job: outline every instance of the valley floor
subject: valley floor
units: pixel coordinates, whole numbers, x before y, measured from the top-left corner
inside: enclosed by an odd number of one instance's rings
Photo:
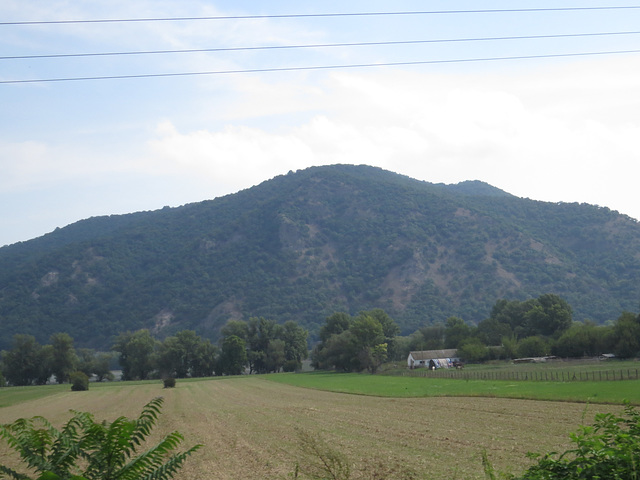
[[[416,478],[443,479],[484,479],[480,454],[484,448],[497,471],[521,472],[528,463],[525,453],[565,449],[569,444],[569,435],[580,423],[589,423],[596,412],[618,410],[621,407],[492,398],[383,398],[318,391],[274,383],[262,377],[238,377],[179,382],[175,389],[163,389],[160,383],[132,384],[122,383],[94,386],[87,392],[64,391],[47,397],[0,408],[0,423],[12,422],[15,418],[42,415],[61,426],[70,416],[69,409],[94,412],[97,419],[113,420],[119,416],[137,417],[144,404],[156,396],[165,396],[165,402],[155,438],[176,429],[185,435],[185,448],[199,442],[206,446],[189,459],[177,478],[185,480],[208,478],[225,479],[284,479],[294,472],[296,462],[306,462],[299,446],[301,431],[312,435],[345,454],[353,463],[354,477],[362,469],[378,465],[389,472],[396,468],[417,473]],[[0,449],[0,463],[11,463],[4,445]]]

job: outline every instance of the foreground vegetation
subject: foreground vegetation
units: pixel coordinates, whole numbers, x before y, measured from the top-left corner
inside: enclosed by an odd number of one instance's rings
[[[184,452],[172,453],[184,439],[179,432],[170,432],[157,445],[141,450],[156,424],[163,401],[163,397],[157,397],[145,405],[137,419],[131,420],[125,417],[120,417],[111,423],[95,421],[93,414],[75,411],[73,417],[59,430],[42,416],[18,419],[12,423],[0,426],[0,437],[19,455],[22,462],[22,469],[16,469],[0,464],[0,473],[16,480],[32,480],[27,471],[34,471],[38,480],[138,480],[143,479],[166,480],[172,478],[188,457],[202,446],[197,444]]]

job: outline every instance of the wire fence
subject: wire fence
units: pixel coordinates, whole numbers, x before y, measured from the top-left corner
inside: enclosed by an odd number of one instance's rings
[[[559,382],[602,381],[636,380],[640,379],[638,368],[629,368],[625,369],[616,369],[592,371],[571,371],[557,370],[519,371],[512,370],[504,371],[488,371],[478,372],[453,369],[441,369],[437,370],[419,369],[405,372],[404,376],[410,376],[430,378],[440,378],[470,380],[492,380],[515,381],[542,381]]]

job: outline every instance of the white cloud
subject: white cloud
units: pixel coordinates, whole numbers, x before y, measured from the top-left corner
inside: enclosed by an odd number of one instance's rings
[[[218,181],[245,186],[287,171],[320,164],[345,163],[367,163],[435,182],[456,182],[468,179],[481,179],[521,196],[553,201],[578,201],[608,205],[639,217],[640,211],[631,209],[632,182],[640,157],[637,141],[640,125],[632,112],[624,108],[625,99],[640,98],[638,83],[629,80],[629,63],[640,64],[637,59],[627,59],[575,63],[572,68],[562,67],[496,76],[489,75],[457,76],[402,72],[335,73],[322,84],[295,89],[274,83],[255,90],[256,82],[246,82],[247,98],[255,100],[256,90],[268,100],[262,107],[256,106],[262,123],[253,127],[243,126],[240,119],[247,115],[245,102],[236,118],[229,112],[230,124],[223,129],[180,133],[167,122],[159,131],[158,137],[150,142],[153,157],[167,168],[185,171],[193,169]],[[276,120],[288,106],[298,110],[299,124],[285,127]],[[268,90],[279,92],[269,102]],[[279,128],[270,128],[270,117]]]

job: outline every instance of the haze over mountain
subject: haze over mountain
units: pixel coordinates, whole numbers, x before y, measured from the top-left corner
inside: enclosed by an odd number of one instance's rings
[[[398,322],[404,334],[455,314],[471,323],[487,318],[494,303],[500,298],[522,299],[555,292],[572,304],[575,320],[589,319],[602,323],[617,318],[623,310],[637,311],[640,294],[640,224],[632,218],[604,208],[585,204],[549,203],[518,198],[482,182],[473,181],[452,185],[427,183],[368,166],[338,165],[312,168],[280,176],[249,189],[217,199],[154,211],[86,219],[39,238],[0,248],[0,348],[7,348],[14,333],[29,333],[45,343],[54,331],[71,333],[78,346],[109,348],[116,333],[147,327],[160,337],[189,328],[213,339],[227,320],[262,316],[282,322],[293,319],[315,334],[327,315],[339,310],[354,314],[363,309],[383,308]]]

